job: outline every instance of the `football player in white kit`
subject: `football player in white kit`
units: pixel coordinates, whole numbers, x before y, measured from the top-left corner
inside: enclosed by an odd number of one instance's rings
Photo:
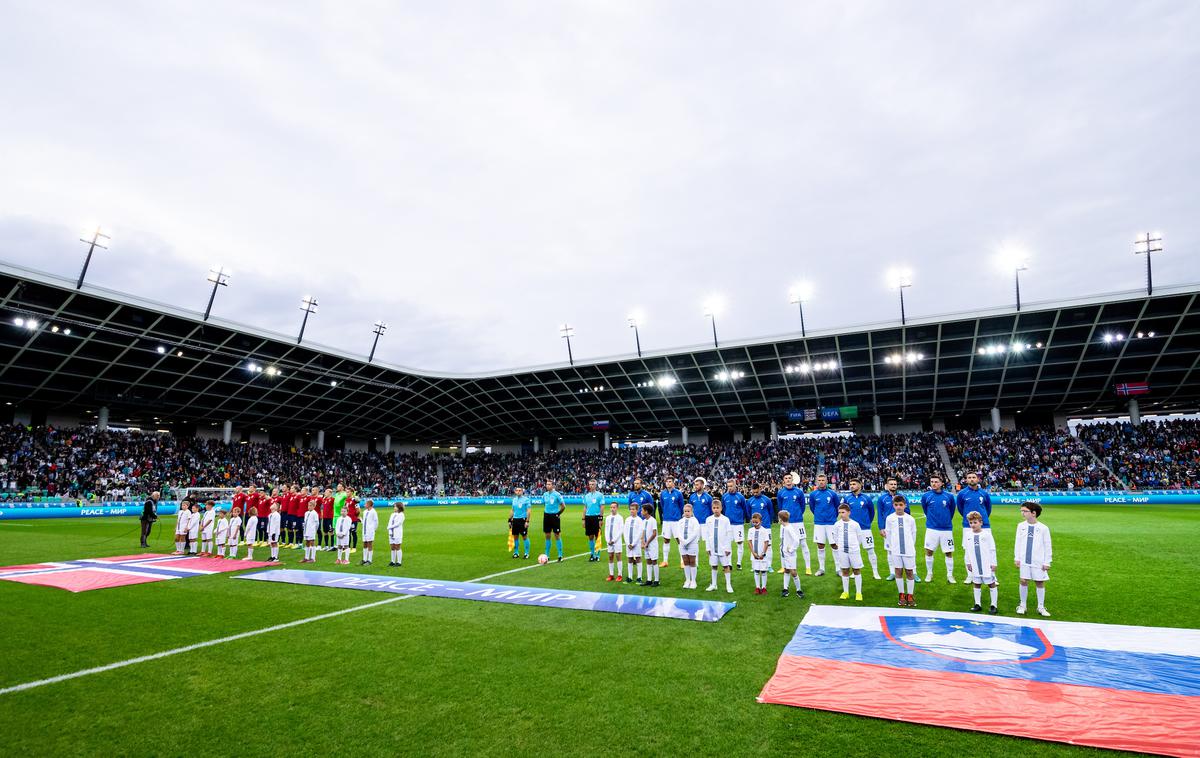
[[[192,502],[191,504],[188,522],[188,551],[191,556],[197,554],[201,520],[200,505],[196,502]]]
[[[779,515],[780,527],[780,550],[781,564],[784,571],[782,597],[788,597],[790,593],[789,586],[790,581],[794,581],[796,586],[796,595],[799,599],[804,597],[797,569],[797,551],[802,546],[807,560],[808,550],[805,539],[803,524],[794,524],[790,522],[790,514],[786,511],[781,511]]]
[[[224,559],[229,528],[229,521],[223,509],[216,509],[217,518],[215,523],[216,547],[216,557]]]
[[[231,512],[228,523],[227,532],[228,558],[236,560],[241,534],[242,525],[240,508],[234,507]]]
[[[245,528],[245,533],[248,538],[246,542],[247,546],[247,557],[243,560],[253,560],[253,552],[256,542],[249,539],[249,535],[257,535],[259,520],[257,507],[252,506],[249,510]]]
[[[603,531],[606,550],[608,554],[609,573],[606,581],[622,582],[622,555],[624,524],[624,519],[620,516],[618,503],[614,501],[609,504],[610,513],[605,517]]]
[[[751,526],[745,538],[751,552],[751,567],[754,575],[756,595],[765,595],[767,591],[767,579],[770,571],[771,529],[762,526],[762,514],[754,513],[751,517]]]
[[[371,565],[373,558],[373,544],[378,525],[378,514],[375,509],[373,500],[369,499],[364,502],[364,507],[361,517],[363,548],[363,553],[360,565]]]
[[[391,556],[390,566],[402,567],[403,554],[402,543],[405,518],[405,507],[403,503],[398,502],[393,505],[393,512],[389,517],[387,527]]]
[[[188,528],[190,520],[190,501],[185,499],[180,504],[177,513],[177,523],[175,529],[175,543],[176,549],[173,555],[183,555],[186,549]]]
[[[715,591],[717,587],[718,568],[723,568],[725,576],[727,593],[734,593],[731,581],[732,570],[730,522],[722,513],[722,502],[715,499],[712,503],[713,513],[706,519],[704,527],[704,540],[709,553],[710,566],[712,575],[711,582],[705,591]]]
[[[702,527],[694,515],[692,505],[688,503],[683,506],[682,517],[677,523],[677,532],[679,536],[679,546],[685,578],[683,588],[692,589],[697,589],[697,560]]]
[[[852,574],[855,586],[855,600],[859,601],[863,600],[861,570],[863,566],[862,551],[863,540],[861,528],[858,523],[850,518],[850,505],[842,502],[838,507],[838,520],[828,532],[832,534],[831,545],[834,552],[835,563],[842,577],[843,592],[839,599],[848,599],[850,578]]]
[[[974,612],[981,611],[981,586],[987,584],[990,590],[990,604],[989,613],[994,615],[998,613],[998,590],[996,581],[997,555],[995,543],[991,531],[983,529],[983,516],[978,512],[972,511],[966,515],[971,529],[964,538],[964,547],[968,580],[973,585],[974,605],[970,610]]]
[[[641,553],[642,537],[644,525],[636,503],[629,503],[629,516],[623,521],[623,528],[626,551],[626,582],[634,582],[634,573],[636,567],[637,583],[644,584],[642,576]]]
[[[643,525],[642,534],[642,552],[645,562],[646,580],[644,585],[656,587],[660,585],[660,568],[658,562],[658,525],[654,515],[654,506],[646,503],[642,508]]]
[[[893,498],[893,513],[887,517],[885,545],[889,558],[889,564],[894,573],[899,595],[898,606],[903,607],[915,607],[915,599],[913,594],[915,586],[916,549],[916,521],[907,511],[907,499],[902,495],[897,494]]]
[[[280,503],[273,502],[270,507],[267,523],[267,538],[270,549],[270,554],[269,561],[273,562],[278,561],[278,554],[280,543],[280,532],[282,519],[280,512]]]
[[[1052,549],[1050,529],[1038,520],[1042,512],[1041,504],[1030,501],[1021,505],[1021,514],[1024,521],[1017,526],[1014,550],[1014,564],[1020,570],[1019,603],[1016,612],[1023,615],[1026,611],[1028,585],[1031,580],[1036,584],[1037,612],[1041,615],[1047,617],[1051,615],[1045,606],[1045,583],[1049,578],[1048,573],[1052,559]]]
[[[208,556],[212,555],[213,543],[213,532],[216,514],[214,512],[215,503],[210,499],[205,505],[205,509],[200,520],[201,556]]]
[[[303,518],[303,525],[304,557],[299,563],[315,563],[315,556],[317,551],[316,542],[320,525],[320,517],[317,507],[318,503],[317,499],[310,498],[307,505],[307,509]]]

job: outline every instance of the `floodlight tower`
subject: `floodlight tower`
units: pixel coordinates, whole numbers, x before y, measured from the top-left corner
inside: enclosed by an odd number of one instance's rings
[[[102,233],[101,227],[97,226],[90,240],[86,238],[81,238],[80,241],[89,245],[89,249],[79,277],[77,283],[77,289],[81,289],[94,252],[97,247],[101,249],[107,249],[107,245],[100,242],[100,240],[111,241],[111,236]]]
[[[716,316],[720,313],[722,305],[722,300],[719,296],[713,295],[706,300],[704,307],[704,315],[711,320],[714,348],[719,349],[716,325]]]
[[[381,320],[379,320],[374,323],[373,329],[374,337],[372,347],[368,359],[368,363],[372,362],[380,336],[388,329],[387,324]]]
[[[297,345],[301,344],[308,319],[311,314],[316,312],[318,305],[318,300],[310,295],[306,295],[302,300],[300,308],[304,311],[304,315],[298,337],[297,341]]]
[[[906,324],[906,317],[904,295],[904,290],[912,286],[912,274],[910,269],[904,268],[895,268],[889,271],[888,278],[888,283],[890,287],[899,291],[899,296],[902,326]]]
[[[627,323],[630,328],[633,329],[635,336],[635,343],[638,357],[642,358],[642,351],[640,345],[640,340],[639,325],[641,318],[640,313],[635,312],[627,318]]]
[[[1144,254],[1146,258],[1146,273],[1147,295],[1152,295],[1153,291],[1151,257],[1152,253],[1163,251],[1163,240],[1160,232],[1138,234],[1135,238],[1134,249],[1135,254]]]
[[[802,337],[806,337],[806,332],[803,305],[806,300],[811,296],[811,286],[806,282],[801,282],[794,285],[789,292],[789,300],[790,304],[797,305],[799,310]]]
[[[213,284],[212,291],[203,316],[203,321],[208,321],[218,288],[222,286],[227,286],[231,273],[223,268],[224,267],[219,265],[211,268],[207,280]]]
[[[566,341],[568,351],[569,363],[572,367],[574,364],[573,359],[573,355],[571,347],[571,338],[575,333],[574,328],[564,322],[559,329],[561,335]]]

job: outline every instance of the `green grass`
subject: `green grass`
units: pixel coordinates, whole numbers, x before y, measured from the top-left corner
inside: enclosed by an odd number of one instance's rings
[[[755,598],[748,569],[734,575],[738,607],[715,624],[422,597],[0,697],[1,753],[12,755],[283,755],[348,754],[493,755],[724,754],[797,755],[835,751],[840,755],[1084,755],[1099,750],[755,703],[756,697],[810,603],[839,603],[837,577],[805,578],[806,601],[779,598],[780,576],[771,576],[771,595]],[[384,599],[378,593],[238,581],[221,575],[81,593],[1,582],[0,688]],[[1058,620],[1200,628],[1200,606],[1191,595],[1200,578],[1191,538],[1200,526],[1200,507],[1051,507],[1044,518],[1055,534],[1055,562],[1046,602]],[[403,570],[388,569],[386,544],[373,568],[332,566],[333,554],[319,554],[317,569],[463,581],[515,567],[504,546],[504,509],[495,507],[410,508]],[[135,520],[0,522],[2,564],[138,553]],[[619,591],[603,580],[607,568],[579,558],[493,579],[520,586]],[[1003,507],[993,517],[1001,559],[1001,611],[1010,615],[1016,603],[1016,574],[1002,559],[1011,554],[1016,507]],[[933,585],[917,585],[920,607],[963,611],[971,605],[970,587],[945,585],[940,557]],[[894,602],[894,584],[865,579],[866,603],[887,606]],[[676,554],[656,594],[714,596],[682,589]],[[576,518],[567,518],[567,554],[585,549]],[[170,516],[154,539],[154,551],[171,551]],[[295,566],[300,551],[283,551],[285,565]],[[621,585],[620,592],[647,593],[651,590]]]

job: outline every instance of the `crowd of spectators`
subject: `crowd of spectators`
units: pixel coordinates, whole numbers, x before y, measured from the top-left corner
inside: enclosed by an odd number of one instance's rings
[[[1032,427],[1015,430],[954,432],[943,434],[943,441],[960,481],[968,472],[978,472],[985,487],[1000,490],[1044,490],[1121,489],[1120,485],[1088,452],[1082,443],[1066,430],[1049,427]]]
[[[24,427],[16,425],[0,428],[0,482],[7,498],[32,494],[82,500],[114,500],[135,499],[154,489],[175,493],[189,487],[211,488],[255,485],[266,488],[282,483],[336,487],[337,483],[346,483],[366,492],[377,491],[400,495],[433,495],[437,488],[436,462],[423,456],[345,451],[298,450],[289,446],[263,443],[225,444],[218,440],[177,437],[168,434],[76,428]]]
[[[722,491],[727,478],[736,478],[743,490],[756,481],[773,493],[787,473],[799,473],[802,487],[811,488],[818,471],[826,474],[834,488],[845,489],[851,476],[861,479],[867,491],[880,491],[887,477],[898,477],[902,489],[923,489],[933,474],[946,476],[939,444],[943,444],[960,481],[967,472],[980,472],[984,485],[994,490],[1033,490],[1118,489],[1122,486],[1105,467],[1134,488],[1200,488],[1200,423],[1193,421],[1083,426],[1078,440],[1066,430],[1053,428],[888,435],[835,435],[696,446],[547,451],[534,454],[472,454],[465,458],[357,451],[327,451],[264,443],[225,444],[221,441],[128,431],[100,431],[96,428],[0,427],[0,490],[7,499],[36,495],[85,500],[137,499],[153,489],[176,494],[186,488],[213,488],[254,485],[267,489],[282,483],[324,487],[343,483],[364,493],[391,496],[473,496],[510,494],[517,485],[537,495],[550,477],[562,492],[582,492],[593,477],[603,492],[626,492],[638,477],[652,492],[663,488],[666,475],[674,475],[685,492],[696,475],[708,478],[712,492]],[[1100,466],[1087,444],[1105,464]]]
[[[1147,421],[1136,427],[1129,423],[1084,425],[1079,427],[1079,436],[1113,472],[1131,487],[1139,489],[1172,489],[1200,487],[1200,422],[1192,420],[1159,421]]]

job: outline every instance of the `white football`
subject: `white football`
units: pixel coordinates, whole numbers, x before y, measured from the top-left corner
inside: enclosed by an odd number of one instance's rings
[[[540,554],[537,559],[539,564],[546,564],[549,560],[547,554]]]

